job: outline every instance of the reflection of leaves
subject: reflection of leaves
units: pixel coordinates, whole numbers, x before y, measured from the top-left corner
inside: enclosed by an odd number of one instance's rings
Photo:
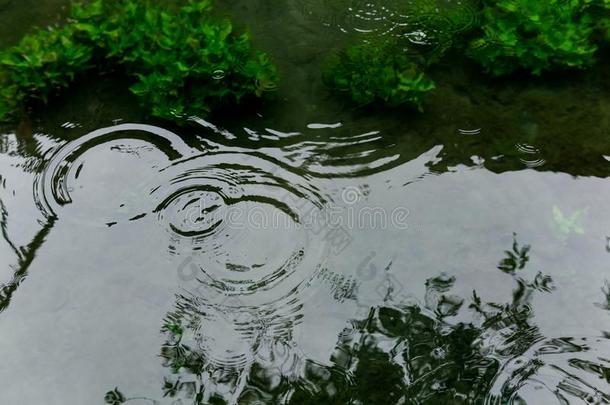
[[[502,271],[513,276],[517,283],[517,287],[513,292],[513,302],[511,307],[518,311],[528,307],[533,291],[549,292],[554,289],[551,277],[540,272],[539,271],[532,282],[528,281],[520,277],[516,277],[516,271],[524,269],[529,259],[530,245],[525,245],[521,247],[517,241],[516,234],[513,234],[513,241],[512,250],[505,251],[506,257],[499,263],[498,268]],[[478,299],[478,305],[470,306],[480,312],[480,299]],[[502,307],[500,304],[490,305],[497,309]]]
[[[562,239],[567,239],[571,234],[584,235],[584,229],[581,224],[582,219],[587,210],[586,208],[574,211],[571,215],[567,216],[557,206],[553,206],[552,214],[553,216],[553,227],[558,232],[558,236]]]
[[[126,402],[126,398],[125,397],[118,389],[119,388],[115,388],[114,390],[107,392],[104,399],[105,399],[105,403],[112,405],[118,405],[122,404]]]
[[[534,280],[531,284],[532,287],[537,290],[543,292],[551,292],[556,288],[552,285],[552,281],[551,277],[540,272],[538,272]]]
[[[450,296],[442,295],[439,300],[435,312],[438,318],[456,316],[464,301],[462,298],[455,295],[448,295]]]
[[[445,294],[451,289],[455,283],[455,277],[443,273],[437,277],[431,278],[426,281],[426,286],[425,303],[427,308],[435,313],[438,319],[455,316],[461,307],[464,300],[459,296]]]
[[[512,275],[511,280],[515,285],[510,302],[487,302],[474,290],[470,299],[465,299],[452,292],[457,278],[443,273],[426,281],[425,307],[416,304],[402,305],[398,308],[389,306],[373,307],[363,319],[352,320],[346,329],[350,333],[341,333],[327,365],[300,357],[296,368],[291,356],[280,356],[291,359],[277,363],[275,354],[255,357],[248,367],[212,364],[199,345],[192,344],[192,335],[201,332],[200,323],[205,314],[187,302],[178,302],[177,309],[166,317],[163,329],[167,338],[161,354],[164,364],[173,375],[164,378],[163,396],[195,405],[206,403],[243,403],[328,404],[360,403],[365,404],[392,403],[418,404],[455,403],[484,403],[504,363],[518,356],[522,356],[543,337],[533,321],[532,298],[536,293],[553,291],[551,278],[539,272],[532,281],[513,274],[526,266],[530,246],[520,246],[514,239],[512,248],[502,262],[501,270]],[[473,320],[450,323],[447,318],[459,315],[462,320],[468,312],[460,313],[465,303],[474,313]],[[537,372],[528,363],[520,377],[529,378],[528,371]],[[292,374],[284,373],[283,369],[299,371]]]
[[[610,283],[607,279],[605,282],[605,286],[601,289],[605,297],[605,302],[596,304],[599,307],[606,310],[610,310]]]
[[[519,245],[516,239],[516,234],[513,234],[513,242],[512,251],[505,251],[506,257],[499,263],[498,268],[502,271],[508,274],[515,275],[516,270],[520,270],[524,268],[527,263],[529,259],[528,253],[530,249],[530,245],[524,245],[523,247],[519,247]]]
[[[469,306],[469,307],[477,312],[482,313],[482,301],[480,297],[476,292],[476,290],[473,290],[472,298],[472,302]]]
[[[182,325],[179,323],[174,322],[170,319],[166,319],[166,320],[161,330],[163,332],[169,332],[169,333],[177,343],[179,343],[181,339],[184,332]]]

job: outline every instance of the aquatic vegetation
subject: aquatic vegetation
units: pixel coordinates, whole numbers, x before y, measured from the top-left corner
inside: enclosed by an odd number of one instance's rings
[[[596,23],[596,30],[598,31],[598,35],[605,41],[610,41],[610,0],[588,0],[591,2],[594,9],[593,13]]]
[[[599,6],[605,6],[606,1],[599,2],[594,0],[553,0],[534,2],[527,0],[502,0],[498,1],[484,0],[482,12],[482,36],[472,41],[468,51],[469,55],[480,63],[486,70],[495,75],[508,74],[520,69],[528,70],[534,74],[539,74],[543,71],[561,68],[584,68],[594,64],[597,47],[591,38],[596,26],[593,10]]]
[[[409,3],[407,15],[412,17],[406,22],[400,22],[396,30],[401,38],[407,40],[407,46],[409,50],[423,57],[428,65],[440,61],[451,48],[462,48],[464,39],[470,31],[480,26],[479,15],[480,11],[476,0],[466,0],[455,2],[443,2],[440,8],[438,2],[416,0]]]
[[[8,114],[15,111],[24,102],[30,99],[38,99],[46,103],[49,96],[59,88],[67,87],[74,79],[76,75],[93,67],[94,47],[76,38],[78,31],[74,25],[68,25],[58,29],[41,30],[34,34],[25,36],[18,45],[4,51],[0,55],[0,120]]]
[[[110,1],[97,0],[92,2],[73,6],[69,23],[62,27],[38,31],[25,37],[20,43],[0,53],[0,119],[5,118],[31,99],[38,99],[44,102],[59,89],[68,87],[78,75],[100,65],[112,68],[120,67],[137,81],[129,89],[154,116],[170,119],[181,115],[205,115],[217,108],[238,103],[250,96],[260,97],[265,90],[274,88],[277,78],[276,70],[266,54],[253,50],[247,33],[237,34],[230,21],[211,17],[211,0],[200,1],[190,0],[174,13],[159,4],[132,0]]]
[[[367,105],[377,101],[381,101],[392,106],[408,104],[422,111],[423,107],[424,96],[435,87],[434,82],[426,76],[404,51],[402,52],[393,43],[380,45],[373,43],[365,43],[350,47],[334,59],[324,73],[324,80],[330,88],[340,93],[347,93],[353,102],[361,106]]]
[[[606,280],[605,279],[605,284],[601,289],[602,292],[604,296],[604,302],[594,304],[598,307],[605,310],[610,311],[610,281]]]

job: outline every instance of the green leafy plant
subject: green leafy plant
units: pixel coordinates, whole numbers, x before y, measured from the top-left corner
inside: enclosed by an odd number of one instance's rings
[[[74,78],[78,74],[93,67],[92,61],[94,52],[94,47],[75,39],[77,32],[74,26],[68,25],[59,29],[43,30],[23,38],[17,46],[4,51],[0,55],[0,119],[15,111],[22,103],[30,99],[38,99],[46,103],[49,96],[59,88],[66,87]]]
[[[426,93],[435,88],[433,81],[425,75],[403,50],[391,43],[384,44],[380,46],[373,43],[365,43],[358,45],[352,46],[334,58],[324,72],[323,79],[328,86],[339,93],[346,93],[357,104],[363,106],[378,101],[382,101],[392,106],[407,104],[412,105],[422,112],[423,108],[423,100]]]
[[[598,37],[607,42],[610,41],[610,0],[590,0],[592,4],[592,13],[594,17],[596,24],[596,30],[599,34]]]
[[[95,0],[86,4],[77,4],[73,6],[69,23],[58,29],[40,30],[26,37],[17,45],[0,53],[0,119],[18,110],[19,106],[33,98],[44,101],[57,90],[69,86],[77,75],[101,64],[112,67],[120,67],[136,80],[130,89],[153,115],[169,119],[184,115],[204,116],[216,108],[241,102],[249,96],[260,97],[265,90],[274,88],[277,81],[276,69],[266,54],[253,50],[247,33],[236,33],[230,21],[213,18],[211,14],[211,0],[189,0],[174,13],[157,3],[133,0],[104,1]]]
[[[603,10],[610,3],[606,0],[548,0],[542,1],[520,0],[483,0],[481,36],[471,42],[468,51],[469,55],[483,65],[486,70],[495,75],[504,75],[523,69],[539,75],[542,71],[563,68],[584,68],[594,64],[597,47],[591,39],[596,27],[595,11]]]

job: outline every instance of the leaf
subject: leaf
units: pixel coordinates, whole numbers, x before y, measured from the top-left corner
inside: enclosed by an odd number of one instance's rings
[[[76,23],[72,25],[77,31],[81,31],[85,32],[89,34],[94,34],[98,32],[98,28],[96,28],[93,24],[85,23]]]
[[[115,387],[114,390],[110,391],[106,393],[104,399],[106,404],[115,405],[119,405],[125,403],[127,400],[123,394]]]

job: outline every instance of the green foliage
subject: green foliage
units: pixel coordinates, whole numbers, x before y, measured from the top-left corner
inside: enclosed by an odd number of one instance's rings
[[[132,0],[112,1],[97,0],[84,4],[73,5],[70,22],[60,29],[41,30],[24,38],[19,44],[0,53],[0,119],[33,97],[46,101],[47,97],[58,89],[68,87],[76,75],[102,63],[112,67],[120,66],[137,81],[130,89],[155,116],[167,118],[183,115],[205,115],[216,108],[241,102],[248,96],[262,96],[263,90],[273,87],[277,80],[276,70],[265,54],[252,49],[248,34],[236,34],[230,21],[211,17],[211,0],[190,0],[174,14],[155,2]]]
[[[592,14],[594,19],[596,23],[596,29],[599,33],[601,38],[607,42],[610,41],[610,0],[590,0],[592,4]]]
[[[595,60],[594,55],[597,49],[591,38],[596,26],[595,11],[608,6],[608,0],[548,0],[542,1],[520,0],[483,0],[482,21],[482,36],[471,43],[468,54],[482,64],[485,69],[495,75],[509,74],[521,68],[539,75],[542,71],[560,68],[583,68],[592,65]]]
[[[7,114],[17,109],[21,103],[31,98],[35,98],[45,101],[58,88],[66,87],[74,78],[77,74],[92,67],[93,51],[92,47],[76,39],[76,31],[74,26],[68,25],[59,29],[43,30],[23,38],[17,46],[4,51],[0,55],[0,119]]]
[[[367,105],[377,101],[382,101],[392,106],[410,104],[422,112],[424,95],[435,87],[433,81],[427,77],[409,57],[405,52],[391,43],[380,46],[372,43],[366,43],[360,45],[352,46],[335,58],[324,72],[324,80],[329,87],[338,92],[347,93],[354,102],[359,105]]]

